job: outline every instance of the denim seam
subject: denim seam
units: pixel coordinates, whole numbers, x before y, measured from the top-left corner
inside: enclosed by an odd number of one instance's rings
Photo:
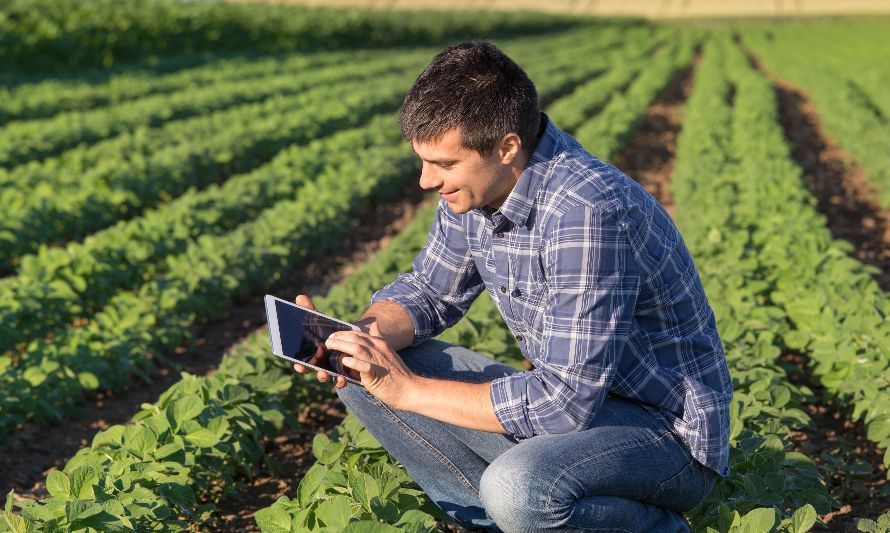
[[[632,446],[627,447],[615,448],[604,453],[599,453],[593,457],[586,457],[568,466],[561,470],[552,483],[548,491],[546,506],[547,510],[552,510],[552,494],[555,487],[566,472],[584,463],[594,459],[598,459],[604,456],[609,456],[624,450],[632,450],[656,443],[664,439],[671,434],[669,432],[658,434],[658,437],[650,441],[642,442]]]
[[[698,462],[693,458],[690,462],[683,466],[677,473],[661,483],[659,485],[652,494],[651,494],[642,501],[646,502],[652,500],[658,495],[667,484],[673,481],[686,471],[688,468]]]
[[[449,468],[458,479],[462,483],[472,490],[478,497],[480,493],[454,463],[449,460],[445,455],[415,431],[390,410],[388,406],[372,395],[366,392],[366,394],[379,404],[388,415],[407,433],[419,444],[429,451],[444,465]]]

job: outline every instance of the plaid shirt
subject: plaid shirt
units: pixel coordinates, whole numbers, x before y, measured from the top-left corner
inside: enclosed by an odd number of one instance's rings
[[[633,399],[667,422],[700,462],[723,475],[728,475],[729,406],[732,387],[714,316],[689,253],[675,225],[659,203],[634,180],[587,153],[574,138],[558,129],[544,116],[546,125],[534,152],[514,189],[499,210],[483,207],[458,216],[442,200],[427,243],[413,262],[413,270],[375,293],[370,301],[391,300],[401,304],[413,319],[416,346],[459,321],[483,289],[487,289],[534,369],[493,380],[490,388],[496,416],[508,433],[520,438],[588,429],[607,394]]]

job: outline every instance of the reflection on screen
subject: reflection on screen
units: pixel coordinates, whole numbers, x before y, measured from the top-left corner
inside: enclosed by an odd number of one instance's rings
[[[323,345],[329,335],[336,331],[348,331],[352,329],[347,326],[314,314],[275,299],[274,303],[278,320],[278,328],[281,339],[282,355],[314,365],[325,370],[344,375],[356,380],[360,380],[359,373],[344,366],[339,362],[346,355],[341,352],[328,349]]]

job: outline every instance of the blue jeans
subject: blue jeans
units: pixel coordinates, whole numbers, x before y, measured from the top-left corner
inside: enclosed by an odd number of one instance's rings
[[[713,487],[716,474],[693,459],[688,450],[665,423],[631,400],[608,396],[590,429],[576,433],[540,435],[520,440],[507,435],[457,427],[418,414],[391,409],[358,385],[350,384],[337,391],[341,399],[392,456],[402,463],[431,499],[451,517],[466,527],[514,532],[550,530],[615,531],[626,532],[689,531],[681,512],[690,510],[702,500]],[[435,340],[399,352],[407,366],[420,375],[459,381],[483,382],[518,371],[476,352]]]

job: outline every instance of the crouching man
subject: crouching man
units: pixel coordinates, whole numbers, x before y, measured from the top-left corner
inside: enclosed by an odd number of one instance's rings
[[[371,326],[364,332],[336,332],[325,346],[348,354],[342,363],[360,373],[364,387],[337,382],[339,397],[441,508],[464,526],[513,532],[552,530],[687,531],[682,513],[696,506],[728,470],[730,379],[714,317],[687,248],[671,219],[653,197],[619,170],[595,158],[540,111],[536,88],[521,68],[489,42],[467,42],[440,52],[410,88],[400,114],[401,129],[422,163],[419,185],[442,196],[427,244],[413,262],[413,270],[375,293],[363,318]],[[474,351],[430,339],[457,322],[483,290],[487,290],[534,369],[523,373]],[[312,306],[302,294],[296,303]]]

